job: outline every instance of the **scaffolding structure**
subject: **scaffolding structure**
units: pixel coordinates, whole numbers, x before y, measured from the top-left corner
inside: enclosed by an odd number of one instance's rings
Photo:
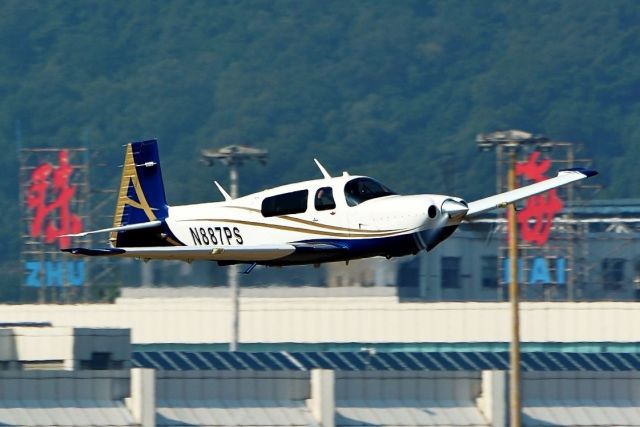
[[[543,245],[525,241],[518,235],[519,273],[521,286],[522,300],[562,300],[573,301],[581,298],[583,287],[587,280],[588,273],[586,264],[577,261],[588,259],[588,244],[585,237],[588,230],[582,222],[573,220],[571,212],[565,209],[557,216],[549,219],[539,218],[529,221],[530,226],[536,221],[551,220],[551,228],[548,239]],[[557,170],[578,167],[591,167],[591,160],[584,158],[575,158],[582,148],[578,143],[549,141],[540,146],[526,150],[521,150],[518,155],[517,163],[527,162],[534,150],[539,152],[539,161],[549,160],[551,165],[544,175],[549,179]],[[509,283],[505,279],[505,261],[508,257],[507,232],[505,225],[498,228],[504,238],[498,248],[498,268],[499,276],[498,299],[504,298]],[[502,146],[497,145],[496,150],[496,193],[507,192],[506,178],[509,167],[509,157]],[[590,186],[580,183],[555,189],[564,206],[574,206],[581,189]],[[534,267],[534,260],[541,258],[545,261],[552,279],[549,283],[529,284],[529,278]],[[517,187],[533,183],[518,176]],[[518,204],[518,209],[522,210],[525,202]],[[565,281],[558,281],[558,277],[564,277]],[[564,267],[559,260],[564,259]]]
[[[52,227],[64,234],[69,233],[61,222],[61,209],[57,204],[64,196],[65,192],[72,195],[64,206],[85,229],[91,228],[90,219],[89,149],[85,148],[34,148],[32,149],[19,149],[19,197],[21,209],[20,234],[22,243],[20,260],[24,270],[20,295],[22,301],[32,301],[36,292],[38,302],[68,303],[88,300],[91,285],[89,263],[85,260],[77,261],[60,251],[59,239],[47,242],[45,237],[45,227]],[[91,246],[91,236],[76,238],[72,243],[86,246]],[[64,174],[60,168],[62,153],[66,153],[69,175]],[[34,206],[35,197],[40,202],[40,206]],[[38,182],[38,171],[47,171],[42,172]],[[36,217],[41,218],[35,226]],[[56,177],[55,170],[60,172]]]

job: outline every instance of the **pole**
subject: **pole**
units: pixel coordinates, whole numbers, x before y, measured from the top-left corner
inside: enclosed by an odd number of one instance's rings
[[[510,427],[521,427],[521,407],[520,384],[520,345],[519,322],[519,296],[517,260],[517,231],[516,208],[514,203],[508,211],[509,251],[509,256],[510,264],[509,269],[510,277],[509,294],[510,300],[512,333],[510,351]],[[508,174],[508,191],[515,190],[515,173],[516,151],[514,148],[510,153],[509,169]]]
[[[237,265],[230,265],[228,268],[228,282],[231,294],[232,315],[231,324],[231,335],[229,345],[229,351],[237,351],[239,332],[239,294],[238,271]],[[231,187],[230,185],[231,197],[234,199],[238,197],[238,176],[237,165],[234,159],[230,159],[229,166],[230,177]]]

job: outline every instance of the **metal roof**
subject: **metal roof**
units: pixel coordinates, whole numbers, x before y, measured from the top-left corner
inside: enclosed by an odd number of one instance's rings
[[[472,402],[407,400],[399,401],[388,400],[368,401],[357,401],[337,402],[335,426],[431,426],[435,425],[448,426],[488,426],[487,421]]]
[[[133,367],[144,367],[162,370],[252,370],[260,371],[281,370],[293,370],[306,371],[317,368],[351,371],[369,370],[392,371],[473,371],[493,369],[506,370],[509,366],[509,352],[491,352],[487,351],[467,352],[378,352],[374,353],[362,352],[237,352],[203,351],[137,351],[132,354]],[[522,352],[521,357],[522,371],[640,371],[640,354],[630,353]]]
[[[140,425],[132,419],[131,415],[122,402],[107,400],[60,400],[56,401],[48,400],[43,401],[29,400],[22,400],[16,401],[0,399],[0,425],[45,426],[128,426]]]
[[[159,400],[156,415],[156,425],[166,427],[193,425],[205,426],[318,426],[303,402],[255,400],[251,401],[191,401]]]
[[[609,426],[613,425],[624,426],[634,426],[639,425],[640,415],[640,408],[629,401],[615,400],[552,400],[530,400],[523,405],[523,425],[530,426],[568,425],[581,426]]]

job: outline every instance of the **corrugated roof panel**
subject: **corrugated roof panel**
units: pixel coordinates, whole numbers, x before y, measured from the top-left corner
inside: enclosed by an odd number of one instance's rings
[[[397,371],[407,370],[407,367],[399,361],[396,357],[394,353],[389,353],[381,352],[376,355],[387,365],[393,370],[399,370]]]
[[[145,352],[132,352],[132,363],[134,367],[153,368],[154,368],[154,365],[147,357]]]
[[[159,400],[157,408],[156,425],[164,427],[183,426],[188,425],[211,426],[234,425],[269,426],[308,426],[317,425],[310,412],[302,402],[265,401],[245,400],[220,402],[222,401],[173,401]]]
[[[171,370],[175,370],[175,366],[170,363],[162,354],[161,352],[151,351],[146,353],[152,362],[156,365],[160,367],[159,369]]]
[[[305,368],[287,352],[270,352],[269,354],[275,359],[279,361],[282,365],[288,369],[295,370],[302,370]]]
[[[234,369],[242,370],[246,370],[247,366],[239,359],[237,357],[234,352],[215,352],[214,354],[228,364]]]
[[[198,369],[206,370],[211,369],[211,367],[205,363],[202,359],[198,354],[199,353],[184,351],[179,353]]]
[[[466,359],[463,356],[464,353],[455,352],[451,352],[449,353],[448,354],[449,358],[460,368],[457,369],[466,370],[474,370],[477,368]]]
[[[342,370],[349,371],[357,369],[348,363],[347,359],[343,358],[341,353],[331,352],[325,352],[324,355],[328,360],[330,360],[337,369]]]
[[[457,368],[452,360],[447,357],[446,357],[444,353],[429,353],[429,356],[434,360],[441,366],[446,370],[457,370]]]
[[[582,361],[581,365],[587,368],[587,370],[594,371],[608,371],[612,370],[611,366],[603,360],[593,356],[597,356],[596,354],[592,354],[584,353],[586,354],[577,353],[573,353],[571,356],[572,360],[580,360]]]
[[[635,368],[633,369],[640,370],[640,361],[638,356],[640,356],[637,354],[625,353],[620,353],[619,356],[626,362]]]
[[[532,357],[537,358],[546,369],[544,370],[559,371],[566,370],[562,366],[557,363],[544,352],[536,352]]]
[[[367,425],[390,426],[417,426],[436,425],[459,426],[485,426],[489,425],[480,412],[471,401],[467,402],[441,401],[426,401],[410,400],[396,401],[382,400],[378,401],[374,400],[361,401],[360,400],[337,402],[335,426],[363,426]]]
[[[322,358],[322,353],[314,352],[308,352],[304,354],[310,359],[310,360],[314,362],[315,366],[324,369],[335,369],[335,365],[328,360],[323,357]]]
[[[412,352],[409,354],[427,370],[435,371],[443,369],[425,353]]]
[[[536,359],[534,354],[530,353],[521,353],[521,366],[524,371],[537,371],[544,370],[544,368]]]
[[[361,370],[366,368],[366,364],[365,364],[364,360],[355,353],[349,352],[343,352],[345,353],[341,353],[342,357],[343,357],[348,360],[349,363],[357,370]]]
[[[563,353],[559,352],[548,352],[548,356],[555,361],[565,369],[568,370],[587,370],[581,363],[583,361],[573,361]]]
[[[372,367],[377,370],[389,370],[389,368],[381,361],[379,357],[377,357],[377,354],[367,354],[369,353],[362,354],[361,352],[361,357],[365,358],[366,363],[370,365]]]
[[[230,367],[222,361],[219,357],[215,356],[212,352],[206,351],[204,352],[200,352],[201,356],[216,369],[222,370],[226,370],[230,369]]]
[[[172,361],[179,370],[192,370],[196,367],[190,363],[180,354],[176,352],[172,351],[164,351],[164,355]]]
[[[253,353],[237,352],[233,352],[234,356],[241,360],[252,370],[261,371],[266,369],[264,365],[257,360],[253,355]]]
[[[467,358],[474,362],[479,369],[492,369],[492,366],[490,362],[484,357],[484,353],[482,352],[467,352],[465,355]]]
[[[70,426],[102,425],[107,426],[129,426],[138,425],[132,418],[129,412],[122,402],[116,401],[93,401],[89,400],[77,401],[36,401],[24,400],[18,401],[0,400],[0,424],[4,425],[47,426],[61,425]]]
[[[640,408],[632,405],[628,402],[600,400],[596,402],[591,400],[559,400],[550,401],[545,399],[525,401],[523,407],[523,425],[567,425],[610,426],[615,425],[640,426]]]
[[[281,363],[277,359],[273,358],[271,353],[261,352],[257,352],[252,355],[257,359],[265,366],[269,369],[274,370],[282,370],[284,369]]]
[[[297,352],[290,352],[289,354],[305,368],[305,369],[310,370],[315,368],[316,364],[311,360],[307,357],[306,358],[305,353]]]
[[[622,371],[633,370],[632,366],[625,362],[619,355],[610,353],[600,353],[599,356],[608,361],[611,365],[615,367],[615,370]]]
[[[397,358],[406,366],[411,370],[420,370],[422,369],[418,363],[406,353],[405,353],[397,352],[399,353],[394,353]]]
[[[133,353],[133,365],[164,370],[218,369],[223,370],[309,370],[317,368],[331,369],[347,371],[372,369],[377,370],[413,370],[448,371],[494,369],[505,370],[509,368],[509,352],[364,352],[222,352],[151,351]],[[640,370],[640,355],[631,353],[523,352],[521,356],[521,364],[523,371],[597,371]]]

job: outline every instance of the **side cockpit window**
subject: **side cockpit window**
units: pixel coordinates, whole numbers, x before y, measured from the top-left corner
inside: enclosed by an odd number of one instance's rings
[[[372,199],[397,194],[389,189],[387,187],[371,178],[357,178],[348,182],[345,186],[345,196],[348,206],[355,206],[368,200]]]
[[[308,190],[299,190],[301,191],[296,191],[268,197],[263,200],[261,210],[263,216],[268,217],[292,214],[304,213],[307,209]]]
[[[324,187],[317,190],[314,200],[315,209],[319,211],[334,209],[337,208],[333,196],[332,187]]]

